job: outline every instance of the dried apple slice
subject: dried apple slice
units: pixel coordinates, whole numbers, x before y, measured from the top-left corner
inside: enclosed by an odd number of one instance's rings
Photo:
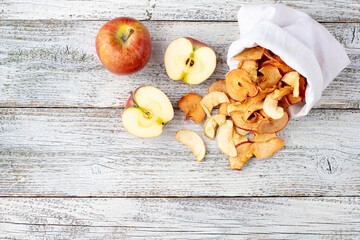
[[[236,127],[242,129],[246,131],[250,131],[252,132],[257,131],[258,127],[258,125],[265,119],[263,118],[259,118],[259,115],[255,115],[254,118],[249,118],[246,122],[243,118],[244,114],[241,112],[235,111],[230,113],[230,116],[233,122]]]
[[[177,140],[190,148],[195,156],[199,162],[204,158],[206,151],[205,144],[201,137],[196,133],[192,131],[188,130],[181,130],[176,133],[175,137]]]
[[[263,109],[263,106],[264,102],[262,101],[260,102],[259,102],[255,104],[253,104],[247,108],[244,114],[244,120],[248,120],[249,117],[256,111]]]
[[[235,127],[235,131],[239,134],[243,136],[248,134],[250,132],[245,130],[244,130],[237,127]]]
[[[282,118],[278,119],[272,119],[266,118],[264,119],[260,122],[255,130],[255,132],[260,133],[258,134],[269,133],[275,133],[283,129],[287,124],[289,120],[289,116],[287,112],[285,110]]]
[[[278,102],[281,98],[290,93],[291,93],[292,89],[291,87],[287,86],[283,88],[277,89],[272,92],[271,94],[267,95],[264,101],[263,108],[264,112],[273,119],[279,119],[283,117],[284,113],[284,111],[282,107],[278,106]]]
[[[289,107],[290,105],[290,104],[287,97],[289,96],[285,96],[279,100],[278,104],[279,104],[285,109]]]
[[[252,149],[252,142],[243,142],[236,146],[237,155],[234,157],[229,157],[230,168],[233,170],[241,170],[241,169],[246,162],[253,156]]]
[[[291,105],[296,104],[300,102],[302,98],[300,96],[296,97],[295,97],[291,95],[287,95],[286,98],[289,104]]]
[[[215,136],[215,128],[219,125],[220,125],[224,124],[226,120],[226,116],[222,115],[214,115],[207,119],[207,120],[204,125],[204,132],[205,136],[213,140]]]
[[[302,76],[300,76],[299,85],[299,96],[301,97],[301,101],[304,102],[305,98],[306,84],[307,84],[306,79]]]
[[[235,56],[234,55],[234,59],[241,60],[257,60],[261,59],[264,53],[264,48],[263,48],[259,46],[255,47],[246,49],[240,53]]]
[[[217,144],[221,151],[227,155],[233,157],[235,157],[237,154],[236,150],[235,145],[232,138],[233,134],[233,122],[230,120],[226,120],[226,122],[218,127],[216,134],[216,136]]]
[[[212,108],[220,104],[225,102],[229,103],[229,100],[225,93],[217,91],[213,92],[211,92],[205,95],[200,102],[200,104],[203,108],[207,116],[210,117],[211,115]]]
[[[227,91],[226,84],[225,80],[219,80],[214,82],[209,86],[208,91],[208,93],[216,91],[223,92],[227,94]]]
[[[236,146],[241,143],[249,141],[248,138],[241,135],[237,133],[237,132],[234,128],[233,133],[233,134],[232,138],[235,146]]]
[[[257,82],[257,78],[258,62],[254,60],[244,60],[239,68],[244,70],[248,73],[250,78],[252,81],[253,82]]]
[[[265,81],[259,83],[260,88],[263,89],[270,88],[277,84],[280,80],[283,77],[278,69],[278,68],[271,65],[265,65],[258,71],[261,72],[265,77]]]
[[[241,102],[245,100],[249,95],[251,97],[256,96],[257,92],[258,94],[258,89],[256,83],[253,83],[250,78],[248,73],[245,71],[241,69],[234,69],[227,74],[225,79],[226,81],[226,85],[228,93],[230,97],[236,100]]]
[[[278,55],[276,55],[274,56],[275,60],[279,63],[278,64],[277,66],[282,74],[285,74],[289,72],[294,71],[291,67],[286,64]]]
[[[229,104],[232,104],[230,103],[222,103],[219,105],[218,114],[220,114],[226,116],[228,116],[227,107]]]
[[[286,73],[282,78],[281,81],[293,87],[293,96],[295,97],[299,97],[299,92],[300,80],[300,76],[298,72],[294,71]]]
[[[186,114],[185,117],[185,121],[189,118],[191,118],[196,124],[200,123],[204,120],[205,116],[205,112],[202,107],[201,108],[200,102],[202,98],[201,96],[195,93],[187,93],[178,101],[177,106]]]
[[[265,142],[274,138],[276,138],[276,133],[264,133],[262,134],[254,133],[251,141],[254,142]]]
[[[261,159],[266,158],[271,156],[275,153],[279,151],[284,145],[284,140],[283,140],[279,138],[274,138],[264,142],[258,142],[252,143],[251,149],[252,147],[252,152],[255,156],[257,159]]]
[[[255,103],[261,102],[268,94],[272,92],[276,89],[277,89],[277,88],[276,84],[274,87],[268,88],[267,88],[263,90],[260,87],[258,94],[254,97],[251,98],[252,102]]]

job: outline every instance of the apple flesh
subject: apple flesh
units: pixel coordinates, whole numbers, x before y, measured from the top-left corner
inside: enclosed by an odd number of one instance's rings
[[[160,90],[154,87],[149,86],[145,86],[137,89],[133,92],[128,101],[125,107],[124,111],[122,115],[122,121],[123,125],[128,132],[135,136],[143,138],[149,138],[159,136],[162,132],[163,126],[168,122],[173,119],[174,115],[174,111],[171,103],[167,96]]]
[[[106,68],[113,73],[121,75],[126,75],[134,73],[143,68],[147,63],[150,57],[152,47],[150,34],[146,27],[140,22],[134,19],[126,17],[122,17],[111,20],[103,25],[99,31],[96,38],[96,49],[99,59]]]
[[[186,83],[191,84],[198,84],[204,81],[209,78],[214,71],[216,66],[216,55],[214,51],[207,45],[194,39],[187,37],[178,38],[171,42],[168,47],[165,53],[165,57],[164,61],[167,74],[173,80],[182,80]]]

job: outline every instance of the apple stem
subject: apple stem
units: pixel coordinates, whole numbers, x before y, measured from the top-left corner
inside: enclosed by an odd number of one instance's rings
[[[122,39],[125,43],[129,38],[134,32],[134,30],[132,29],[130,29],[128,36],[124,39],[125,38]]]
[[[130,94],[135,107],[139,107],[135,100],[134,94],[132,90],[130,93]]]

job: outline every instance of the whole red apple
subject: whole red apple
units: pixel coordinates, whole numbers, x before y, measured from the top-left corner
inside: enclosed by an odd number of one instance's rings
[[[96,38],[96,50],[99,58],[103,65],[110,71],[116,74],[125,75],[131,74],[136,72],[143,68],[147,63],[150,57],[152,47],[150,34],[146,27],[140,22],[134,19],[126,17],[121,17],[112,20],[103,25],[99,31]]]

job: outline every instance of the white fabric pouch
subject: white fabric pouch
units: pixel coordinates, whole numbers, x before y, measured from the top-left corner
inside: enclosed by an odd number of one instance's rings
[[[270,50],[281,57],[284,62],[304,76],[307,80],[307,86],[305,94],[305,103],[301,102],[289,107],[289,112],[292,118],[300,117],[306,115],[320,98],[323,91],[329,84],[350,62],[344,48],[327,29],[304,13],[280,4],[261,4],[257,5],[245,5],[241,7],[238,13],[238,21],[240,33],[240,38],[232,43],[228,49],[227,62],[230,70],[237,68],[239,60],[232,58],[245,49],[259,45]]]

